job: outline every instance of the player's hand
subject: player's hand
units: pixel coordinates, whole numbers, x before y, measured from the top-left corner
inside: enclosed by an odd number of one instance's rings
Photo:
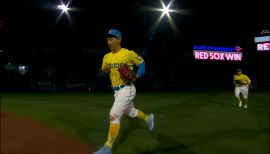
[[[109,65],[106,65],[105,68],[102,69],[103,72],[109,73],[110,72],[110,68]]]
[[[132,81],[134,82],[138,79],[138,75],[137,74],[133,77]]]

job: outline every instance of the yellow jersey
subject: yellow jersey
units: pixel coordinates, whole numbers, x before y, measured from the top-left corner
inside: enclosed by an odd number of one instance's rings
[[[132,71],[134,65],[138,66],[140,64],[144,61],[143,58],[136,53],[134,51],[123,48],[121,48],[118,52],[114,53],[111,50],[111,52],[104,55],[102,65],[101,70],[106,70],[106,67],[110,70],[108,71],[111,82],[111,86],[118,86],[126,83],[125,82],[121,77],[120,72],[119,74],[118,69],[122,64],[126,64],[131,67],[130,68]]]
[[[233,78],[234,82],[234,85],[239,86],[241,86],[246,85],[251,83],[251,81],[249,77],[247,75],[241,74],[238,75],[237,73],[236,76],[235,74]]]

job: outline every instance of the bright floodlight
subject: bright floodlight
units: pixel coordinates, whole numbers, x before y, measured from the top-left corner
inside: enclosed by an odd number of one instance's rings
[[[165,13],[167,16],[168,18],[169,16],[169,12],[170,12],[174,11],[169,9],[172,3],[172,0],[166,7],[163,1],[162,3],[161,3],[163,8],[159,10],[163,12],[162,15],[162,17]]]
[[[172,29],[174,34],[177,35],[178,35],[179,31],[177,26],[173,20],[173,19],[170,14],[171,13],[173,13],[183,15],[188,15],[189,13],[189,11],[188,10],[180,9],[171,9],[175,0],[168,0],[169,3],[166,5],[165,6],[164,0],[159,0],[162,7],[163,8],[156,8],[148,7],[148,10],[151,11],[155,11],[162,12],[158,19],[156,20],[149,30],[148,35],[150,35],[154,34],[159,25],[162,20],[163,18],[164,20],[164,16],[166,13],[167,20],[169,23]]]
[[[63,5],[58,5],[58,9],[64,10],[62,11],[66,13],[67,13],[68,9],[69,9],[66,5],[62,4]]]
[[[65,4],[62,0],[60,0],[60,3],[57,7],[57,9],[62,10],[61,12],[55,21],[55,24],[58,22],[63,15],[64,14],[67,16],[68,20],[70,23],[71,24],[73,24],[71,17],[69,13],[71,11],[79,11],[79,9],[75,8],[70,8],[69,6],[72,0],[67,0],[69,1]]]
[[[167,16],[170,10],[167,8],[163,8],[163,13],[167,14]]]

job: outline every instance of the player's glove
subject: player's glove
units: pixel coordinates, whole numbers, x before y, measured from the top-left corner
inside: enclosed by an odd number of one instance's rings
[[[122,64],[118,69],[118,71],[121,75],[123,79],[129,82],[133,82],[137,79],[137,75],[133,72],[127,64]]]

